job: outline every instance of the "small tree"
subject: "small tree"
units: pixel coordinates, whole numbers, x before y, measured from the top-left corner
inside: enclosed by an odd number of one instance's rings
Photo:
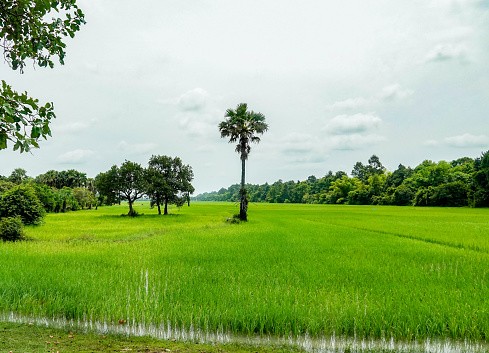
[[[138,163],[132,162],[126,160],[119,169],[120,183],[120,191],[122,198],[128,201],[129,209],[128,216],[135,216],[136,214],[133,209],[133,203],[139,198],[143,196],[145,192],[144,169]]]
[[[19,216],[24,224],[38,224],[42,221],[45,211],[41,203],[37,197],[32,187],[28,185],[20,185],[5,192],[0,198],[0,217],[12,217]]]

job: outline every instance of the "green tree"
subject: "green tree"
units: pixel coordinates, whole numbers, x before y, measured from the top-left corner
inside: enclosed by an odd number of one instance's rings
[[[481,157],[477,158],[474,162],[473,183],[472,188],[469,193],[470,205],[474,207],[489,207],[489,151],[486,151]]]
[[[248,203],[245,186],[245,163],[251,151],[250,143],[256,143],[260,142],[260,138],[255,134],[262,134],[268,130],[268,125],[265,121],[265,115],[252,111],[248,111],[247,103],[240,103],[235,110],[229,108],[224,115],[226,119],[219,124],[219,130],[222,138],[229,138],[230,143],[238,142],[235,151],[240,154],[241,164],[241,178],[240,201],[240,220],[247,221],[247,208]]]
[[[191,181],[193,180],[193,172],[191,167],[183,164],[182,160],[178,157],[173,158],[168,156],[153,155],[150,159],[145,175],[146,183],[146,194],[151,198],[151,204],[158,206],[158,214],[161,214],[161,205],[164,205],[164,215],[168,215],[168,204],[175,204],[179,205],[188,200],[188,195],[194,191]]]
[[[25,170],[21,168],[17,168],[13,170],[11,174],[8,178],[9,181],[13,183],[17,184],[17,185],[29,180],[26,170]]]
[[[87,188],[83,187],[75,187],[77,188],[73,188],[73,195],[75,199],[82,209],[85,207],[90,208],[96,201],[95,195]]]
[[[128,216],[135,216],[136,214],[133,209],[133,204],[137,199],[142,197],[145,193],[146,188],[144,176],[144,170],[140,164],[126,160],[121,166],[118,170],[119,190],[121,198],[127,200],[129,205],[129,209]]]
[[[118,201],[119,193],[119,184],[120,186],[118,171],[118,166],[114,165],[106,172],[100,173],[94,178],[95,187],[98,191],[100,204],[110,205],[114,204]]]
[[[46,0],[42,1],[28,0],[1,0],[0,5],[0,45],[3,49],[4,59],[13,70],[18,70],[22,73],[28,59],[32,59],[35,65],[42,67],[54,67],[52,57],[57,56],[60,63],[64,65],[65,51],[66,45],[63,41],[65,36],[74,37],[75,33],[85,21],[83,12],[76,6],[76,0]],[[40,137],[46,138],[52,134],[48,123],[55,117],[52,103],[40,104],[38,100],[28,96],[26,92],[19,94],[3,80],[0,89],[0,150],[7,148],[7,140],[14,143],[13,150],[28,151],[33,147],[39,147],[37,142]],[[48,20],[53,11],[59,14],[64,14],[64,18],[59,17]]]

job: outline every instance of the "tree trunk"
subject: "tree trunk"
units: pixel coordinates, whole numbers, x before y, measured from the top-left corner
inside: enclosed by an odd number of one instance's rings
[[[133,210],[132,203],[129,199],[128,201],[129,205],[129,211],[128,216],[132,216],[133,214]]]
[[[246,159],[242,158],[242,168],[241,179],[240,200],[240,220],[245,221],[247,221],[247,200],[245,186],[245,160]]]
[[[244,189],[245,187],[245,161],[242,157],[242,163],[241,180],[241,189]]]
[[[161,209],[159,201],[157,204],[158,208],[158,214],[161,215]]]
[[[165,198],[164,214],[164,215],[168,215],[168,200],[169,199]]]
[[[187,199],[188,207],[190,207],[190,195],[188,191],[187,195]]]

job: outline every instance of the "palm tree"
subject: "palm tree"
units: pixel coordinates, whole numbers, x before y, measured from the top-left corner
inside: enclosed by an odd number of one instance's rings
[[[260,138],[254,134],[262,134],[268,130],[268,125],[265,121],[265,116],[260,113],[256,113],[252,111],[247,111],[247,103],[240,103],[236,108],[236,110],[228,109],[224,115],[226,119],[219,124],[219,130],[221,134],[221,138],[229,137],[229,142],[232,143],[238,141],[235,151],[240,154],[241,164],[242,164],[240,198],[240,219],[246,221],[247,219],[247,201],[245,185],[245,163],[251,150],[250,143],[256,143],[260,142]]]

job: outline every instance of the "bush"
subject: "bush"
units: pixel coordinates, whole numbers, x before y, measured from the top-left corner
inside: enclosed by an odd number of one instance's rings
[[[0,217],[12,217],[19,216],[24,224],[40,224],[45,212],[43,207],[32,187],[28,185],[19,185],[5,192],[0,198]]]
[[[7,217],[0,219],[0,238],[4,241],[14,241],[21,240],[25,238],[22,220],[19,216],[14,217]]]

